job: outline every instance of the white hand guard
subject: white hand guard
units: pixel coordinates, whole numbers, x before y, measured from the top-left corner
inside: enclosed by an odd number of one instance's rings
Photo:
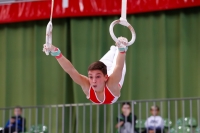
[[[52,32],[53,26],[51,21],[50,21],[47,26],[46,29],[46,47],[49,48],[51,47],[52,41]],[[45,49],[42,50],[47,54],[45,55],[49,55],[50,51],[47,49],[43,50]]]
[[[128,46],[128,40],[126,38],[122,37],[118,37],[118,42],[116,42],[116,46],[117,45],[120,52],[122,53],[127,51],[128,49],[127,44]]]

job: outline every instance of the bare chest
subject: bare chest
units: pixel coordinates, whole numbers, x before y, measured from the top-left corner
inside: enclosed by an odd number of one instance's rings
[[[96,97],[99,101],[103,102],[105,98],[104,92],[102,93],[95,93],[96,95]]]

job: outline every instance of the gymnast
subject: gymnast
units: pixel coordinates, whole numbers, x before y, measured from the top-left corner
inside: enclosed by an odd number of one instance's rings
[[[121,18],[112,22],[109,29],[110,30],[110,34],[115,43],[116,46],[111,46],[110,49],[100,60],[93,63],[88,67],[88,77],[80,74],[79,73],[74,67],[68,59],[63,56],[60,50],[56,47],[52,45],[52,31],[53,27],[52,22],[53,6],[54,0],[52,0],[52,3],[50,20],[47,26],[46,33],[46,42],[43,46],[43,52],[45,52],[47,56],[48,55],[50,54],[55,57],[65,72],[69,74],[73,81],[79,85],[80,85],[87,98],[96,104],[110,104],[115,103],[120,96],[120,92],[124,81],[126,70],[126,66],[125,62],[126,54],[128,47],[134,43],[136,37],[135,32],[132,26],[127,22],[126,17],[126,12],[127,0],[122,0],[122,7]],[[130,42],[129,43],[127,39],[123,37],[116,38],[116,37],[113,32],[114,25],[117,25],[115,24],[120,24],[124,26],[128,27],[132,34],[132,38]]]
[[[116,46],[111,46],[110,49],[100,60],[93,63],[88,67],[88,77],[85,76],[80,74],[79,73],[74,67],[69,60],[64,57],[59,49],[52,45],[49,49],[46,44],[44,44],[43,51],[49,50],[51,55],[55,57],[65,72],[69,74],[73,81],[79,85],[80,85],[87,98],[96,104],[111,104],[117,101],[117,100],[120,96],[120,94],[121,88],[123,84],[126,71],[126,66],[125,62],[126,54],[128,48],[127,46],[128,42],[126,38],[122,37],[119,37],[117,43],[116,41]]]

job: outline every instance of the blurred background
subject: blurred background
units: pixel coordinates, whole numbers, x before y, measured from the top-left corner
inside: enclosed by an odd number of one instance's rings
[[[127,72],[124,85],[122,89],[120,100],[128,100],[165,98],[196,97],[200,95],[200,51],[200,32],[199,34],[200,12],[199,7],[200,3],[198,0],[188,1],[179,0],[171,1],[160,0],[156,1],[149,0],[145,1],[141,0],[128,0],[127,5],[127,20],[134,28],[136,32],[136,41],[129,49],[127,53]],[[46,27],[49,20],[50,14],[51,1],[50,1],[25,2],[17,3],[1,4],[0,9],[0,81],[0,106],[13,106],[17,104],[24,105],[31,105],[90,102],[85,97],[80,87],[73,82],[70,78],[61,68],[57,62],[53,57],[47,56],[41,51],[45,42]],[[56,0],[54,6],[53,21],[53,44],[61,49],[62,53],[67,57],[81,74],[87,75],[87,68],[92,62],[100,59],[109,49],[114,43],[109,33],[109,25],[115,20],[120,18],[121,6],[121,0],[108,1],[104,0],[81,0],[65,1],[69,3],[64,5],[62,0]],[[131,39],[130,31],[125,27],[117,24],[114,30],[116,36],[123,36]]]
[[[152,99],[199,97],[200,93],[200,31],[200,0],[127,0],[127,21],[134,27],[136,34],[136,40],[134,44],[129,47],[126,60],[127,66],[127,72],[119,101],[133,100]],[[12,107],[17,105],[24,106],[50,105],[55,104],[84,103],[90,103],[79,86],[75,84],[67,74],[62,69],[57,62],[55,58],[46,55],[41,51],[45,42],[46,26],[49,21],[51,4],[51,0],[40,0],[36,1],[32,0],[14,1],[0,0],[0,107]],[[109,32],[109,27],[112,22],[120,18],[121,8],[121,0],[55,0],[53,16],[53,44],[62,50],[63,55],[67,57],[81,74],[87,75],[87,67],[94,61],[98,60],[109,50],[110,46],[114,44]],[[113,31],[117,37],[122,36],[126,37],[130,40],[131,34],[128,28],[117,24]],[[197,103],[195,101],[195,112],[197,113]],[[165,107],[169,107],[167,103]],[[189,103],[187,108],[190,108]]]

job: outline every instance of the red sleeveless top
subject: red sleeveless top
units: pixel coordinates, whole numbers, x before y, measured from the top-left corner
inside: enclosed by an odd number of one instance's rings
[[[97,104],[111,104],[115,102],[116,102],[119,97],[118,97],[113,94],[112,93],[107,86],[105,86],[104,91],[104,101],[100,101],[97,97],[97,96],[93,88],[92,89],[92,85],[89,90],[89,95],[88,99],[94,103]]]

